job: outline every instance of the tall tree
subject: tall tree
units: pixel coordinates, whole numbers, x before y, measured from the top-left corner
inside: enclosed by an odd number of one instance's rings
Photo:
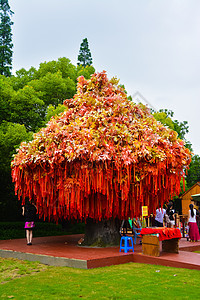
[[[11,27],[13,24],[12,20],[11,22],[11,17],[13,13],[10,8],[8,1],[9,0],[0,0],[0,22],[1,20],[0,27],[0,74],[3,75],[7,76],[11,76],[12,62],[12,56],[13,52],[12,50],[13,46],[12,41],[12,36]]]
[[[144,105],[136,105],[127,99],[127,95],[115,79],[109,80],[104,72],[91,75],[91,79],[87,80],[82,76],[78,79],[77,94],[71,99],[64,100],[66,111],[57,117],[51,119],[45,128],[41,129],[30,143],[22,143],[12,162],[12,175],[18,195],[24,201],[26,196],[34,200],[38,208],[39,216],[57,221],[62,218],[67,219],[84,219],[87,224],[85,243],[91,245],[96,243],[101,244],[116,244],[119,232],[117,219],[121,220],[141,215],[141,205],[148,205],[150,212],[154,212],[159,202],[162,204],[175,194],[180,194],[180,180],[183,175],[182,169],[190,164],[190,152],[177,137],[176,133],[157,122]],[[101,221],[99,229],[93,234],[97,221]]]
[[[78,58],[78,63],[76,64],[84,66],[85,68],[88,64],[88,66],[92,65],[92,60],[91,53],[89,47],[87,38],[85,38],[84,40],[83,38],[82,44],[81,42]]]

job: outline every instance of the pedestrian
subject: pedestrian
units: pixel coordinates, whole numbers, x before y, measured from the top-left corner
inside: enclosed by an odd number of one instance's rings
[[[25,225],[26,233],[27,245],[32,245],[33,231],[34,226],[35,228],[35,221],[37,210],[37,209],[35,205],[29,202],[24,206],[22,208],[22,214],[25,218]]]
[[[190,242],[197,242],[200,238],[198,227],[196,221],[196,217],[197,213],[196,208],[195,210],[193,204],[190,204],[189,207],[190,208],[189,213],[188,221],[189,229],[189,238]]]
[[[163,209],[159,203],[159,208],[156,209],[155,223],[156,227],[164,227],[163,222],[164,217],[166,213],[166,210],[164,208]]]
[[[175,223],[175,219],[174,215],[173,204],[172,202],[169,202],[167,206],[165,218],[166,226],[170,228],[174,227]]]

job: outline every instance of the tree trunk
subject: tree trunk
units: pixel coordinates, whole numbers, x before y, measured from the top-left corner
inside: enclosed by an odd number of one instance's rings
[[[91,219],[87,219],[85,230],[85,235],[84,242],[81,244],[84,246],[102,247],[119,245],[120,239],[120,232],[119,234],[120,226],[120,221],[117,219],[101,220],[103,221],[96,222]]]

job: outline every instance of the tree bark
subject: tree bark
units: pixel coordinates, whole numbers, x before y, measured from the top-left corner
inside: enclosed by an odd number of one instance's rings
[[[120,239],[120,232],[119,234],[120,226],[120,222],[117,218],[115,219],[104,220],[97,222],[96,222],[91,219],[87,219],[85,230],[85,234],[84,241],[82,244],[84,246],[103,247],[114,246],[119,245]]]

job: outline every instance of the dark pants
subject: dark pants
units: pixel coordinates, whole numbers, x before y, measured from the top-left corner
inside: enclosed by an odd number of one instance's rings
[[[163,223],[159,222],[156,220],[155,219],[155,223],[156,227],[163,227]]]

